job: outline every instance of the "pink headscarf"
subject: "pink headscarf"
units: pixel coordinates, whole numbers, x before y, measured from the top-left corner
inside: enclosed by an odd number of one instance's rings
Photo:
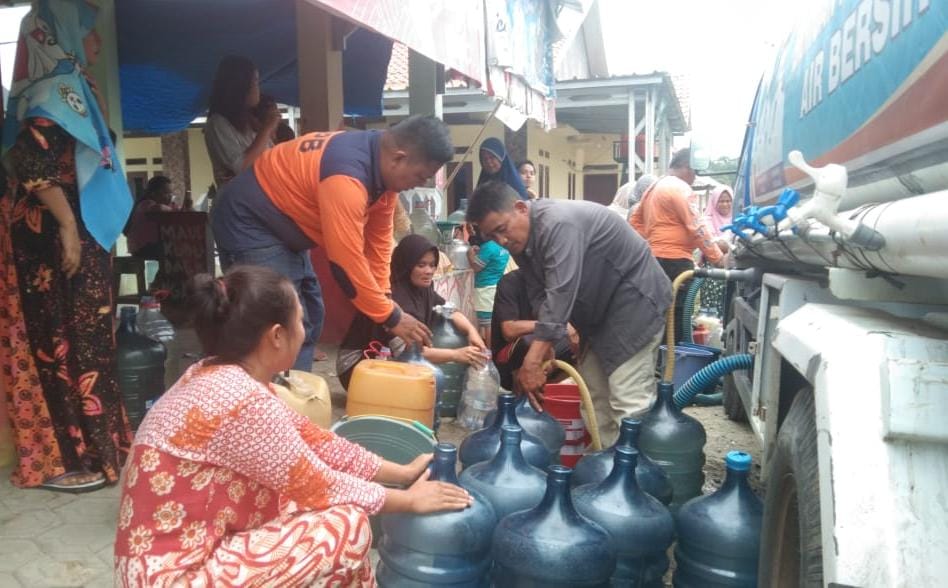
[[[721,196],[726,193],[731,197],[733,206],[733,194],[730,188],[724,185],[720,185],[711,192],[704,215],[706,223],[711,230],[713,237],[718,237],[722,235],[721,227],[730,224],[732,219],[730,217],[723,215],[717,211],[717,205]]]

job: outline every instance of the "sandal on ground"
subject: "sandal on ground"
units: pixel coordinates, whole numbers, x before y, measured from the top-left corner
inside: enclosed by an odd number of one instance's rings
[[[314,353],[314,361],[325,361],[328,359],[328,355],[324,352],[318,349],[316,349]]]
[[[103,488],[107,483],[105,476],[101,473],[79,472],[69,472],[53,478],[38,486],[39,489],[68,493],[80,493],[89,492]]]

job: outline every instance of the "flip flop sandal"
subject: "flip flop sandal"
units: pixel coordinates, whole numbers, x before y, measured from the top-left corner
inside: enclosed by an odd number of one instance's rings
[[[328,359],[328,355],[324,352],[320,350],[317,349],[314,353],[314,361],[325,361]]]
[[[71,478],[87,474],[83,472],[70,472],[53,478],[38,486],[37,488],[51,491],[76,494],[94,491],[104,487],[107,483],[106,477],[100,474],[101,477],[82,483],[70,484],[62,482]]]

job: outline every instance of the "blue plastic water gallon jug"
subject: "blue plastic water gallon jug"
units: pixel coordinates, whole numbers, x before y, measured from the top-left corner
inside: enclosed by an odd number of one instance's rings
[[[163,344],[140,333],[136,321],[136,310],[131,307],[122,307],[120,315],[120,324],[116,332],[116,373],[118,384],[131,428],[136,431],[150,406],[164,393],[164,369],[166,357],[166,350]]]
[[[641,421],[627,417],[622,419],[618,440],[613,446],[598,452],[587,454],[577,463],[572,480],[574,486],[597,483],[605,479],[613,469],[613,458],[616,448],[620,446],[629,447],[639,452],[635,471],[638,484],[641,489],[659,500],[665,505],[671,504],[673,496],[673,489],[666,473],[645,454],[640,452],[639,437]]]
[[[448,362],[439,365],[444,377],[444,383],[440,401],[440,416],[455,417],[463,389],[468,365],[458,362]],[[437,309],[435,323],[432,327],[432,344],[434,348],[451,349],[457,349],[468,345],[467,339],[453,324],[451,317],[455,310],[450,304],[446,304]]]
[[[627,586],[637,588],[662,588],[664,575],[669,567],[667,552],[674,539],[674,521],[668,509],[656,499],[641,490],[634,474],[639,452],[629,447],[619,445],[613,453],[614,467],[606,479],[598,483],[580,486],[573,491],[574,504],[580,513],[599,524],[609,532],[617,549],[617,567],[612,579],[613,586]]]
[[[402,513],[382,515],[381,521],[383,536],[379,546],[380,563],[377,568],[377,580],[380,586],[387,588],[401,588],[427,586],[486,586],[491,565],[490,550],[492,535],[497,519],[489,500],[468,488],[474,499],[472,506],[462,510],[420,515]],[[442,443],[436,447],[430,479],[460,485],[455,472],[457,451],[454,445]]]
[[[539,412],[530,405],[526,395],[521,395],[516,402],[515,411],[518,421],[524,432],[538,438],[552,454],[558,455],[566,439],[566,433],[559,421],[546,412]],[[496,410],[492,410],[485,418],[485,427],[490,426],[496,416]]]
[[[395,359],[398,361],[425,366],[431,369],[435,376],[436,396],[435,411],[433,421],[433,428],[436,432],[440,427],[441,404],[446,384],[444,372],[439,367],[425,359],[422,354],[420,347],[416,344],[407,345],[400,355]]]
[[[570,468],[554,465],[548,470],[546,491],[540,504],[531,510],[518,512],[504,518],[498,524],[494,534],[492,549],[494,564],[491,578],[497,588],[528,586],[558,587],[608,587],[616,566],[616,550],[607,531],[575,510],[570,493]]]
[[[522,430],[519,426],[505,425],[502,429],[500,450],[490,461],[477,463],[462,472],[460,479],[464,487],[478,491],[490,501],[499,520],[516,511],[534,508],[543,497],[546,485],[546,476],[543,471],[527,463],[520,449]]]
[[[459,451],[459,457],[463,470],[477,463],[487,461],[494,457],[500,448],[501,440],[501,428],[505,425],[511,425],[520,426],[514,410],[516,399],[512,394],[500,394],[497,399],[497,416],[489,426],[470,434],[462,441]],[[553,455],[540,440],[528,434],[524,433],[521,440],[521,450],[527,462],[536,467],[544,469],[552,463],[558,463],[558,455]]]
[[[693,499],[682,506],[677,515],[676,523],[678,538],[675,556],[677,566],[674,576],[674,586],[681,588],[745,587],[750,588],[757,586],[758,559],[763,511],[763,504],[747,483],[752,460],[749,454],[732,450],[726,457],[726,477],[720,489],[710,495]]]
[[[654,406],[643,420],[640,430],[639,443],[640,451],[646,454],[666,472],[673,489],[673,498],[669,506],[673,513],[688,500],[701,494],[701,490],[704,480],[703,467],[705,460],[703,450],[706,440],[706,433],[700,422],[682,412],[676,406],[673,399],[673,388],[670,383],[662,382],[658,384],[658,397]]]

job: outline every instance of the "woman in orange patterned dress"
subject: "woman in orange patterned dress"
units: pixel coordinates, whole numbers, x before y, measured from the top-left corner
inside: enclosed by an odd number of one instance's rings
[[[132,440],[116,380],[110,252],[127,219],[132,202],[109,131],[100,94],[88,68],[95,63],[102,44],[94,28],[96,7],[86,2],[56,2],[38,0],[22,20],[8,106],[1,139],[4,161],[14,180],[8,196],[0,195],[0,296],[0,371],[19,461],[10,478],[15,485],[67,492],[86,492],[115,483]]]
[[[205,273],[194,278],[191,295],[195,329],[209,358],[195,365],[150,409],[138,431],[124,475],[115,550],[115,575],[118,585],[167,586],[172,584],[229,586],[374,585],[374,578],[367,557],[372,538],[367,516],[379,512],[432,512],[463,509],[472,503],[469,495],[457,486],[426,480],[430,453],[406,465],[393,464],[321,428],[289,409],[275,394],[269,382],[275,374],[292,367],[304,337],[301,306],[290,281],[266,267],[238,266],[216,281]],[[384,488],[381,483],[409,486],[407,490]]]

